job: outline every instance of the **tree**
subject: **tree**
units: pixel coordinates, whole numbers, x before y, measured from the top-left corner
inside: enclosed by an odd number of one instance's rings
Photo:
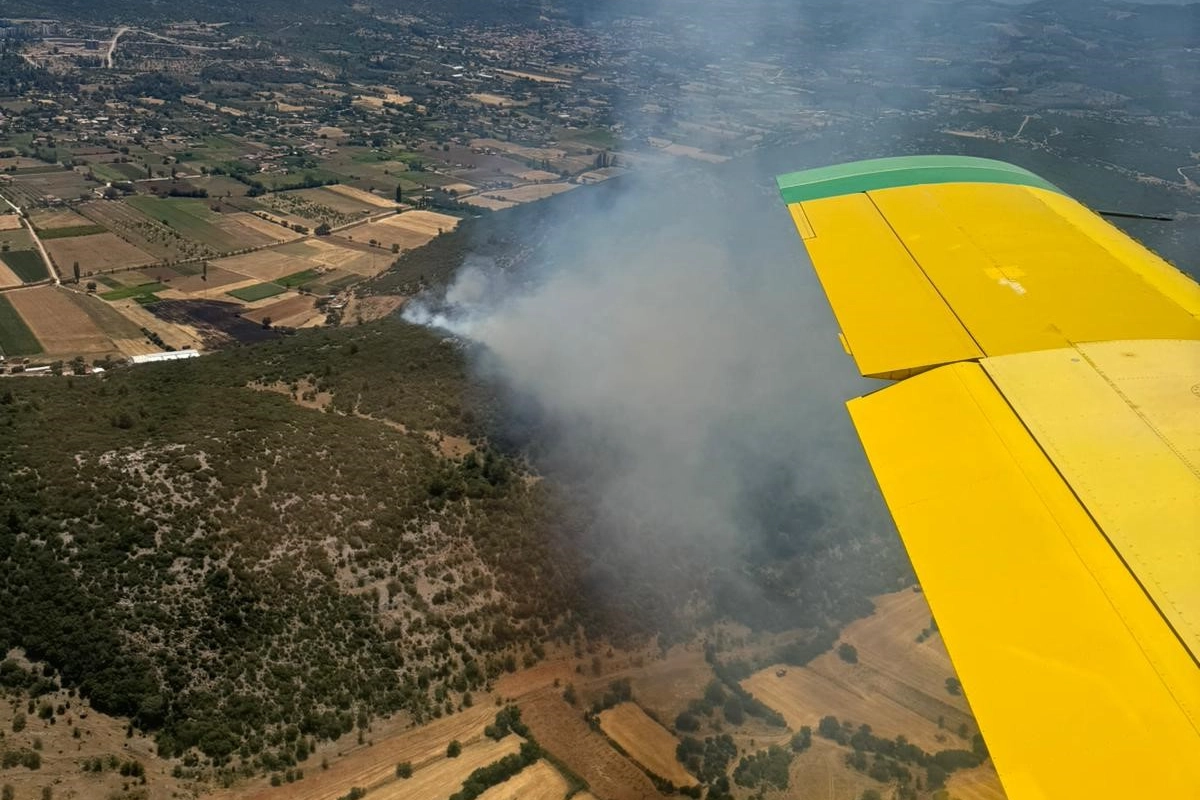
[[[15,800],[15,788],[10,784],[4,784],[3,788],[0,791],[0,800]]]
[[[79,262],[74,260],[73,265],[73,273],[75,282],[78,283],[81,275]]]
[[[858,661],[856,648],[851,644],[843,642],[838,646],[838,654],[841,659],[847,663],[854,664]]]
[[[726,702],[723,709],[725,718],[730,724],[739,725],[743,723],[745,719],[744,710],[741,702],[739,698],[735,696],[731,696]]]
[[[314,233],[318,236],[328,236],[332,232],[330,227],[327,223],[323,222],[315,228]]]
[[[945,686],[948,693],[952,695],[957,696],[961,694],[961,682],[955,677],[948,677],[945,681]]]
[[[403,191],[401,185],[397,185],[395,192],[395,202],[399,203],[403,202]]]
[[[448,758],[456,758],[461,754],[462,746],[458,740],[452,740],[448,745],[446,753]]]
[[[396,777],[403,779],[407,779],[411,777],[413,773],[413,768],[411,762],[398,762],[396,769]]]

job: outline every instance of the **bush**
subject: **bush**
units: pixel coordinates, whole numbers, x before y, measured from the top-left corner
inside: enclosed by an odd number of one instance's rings
[[[838,646],[838,656],[845,662],[851,664],[857,663],[858,659],[856,648],[851,644],[843,642]]]
[[[398,778],[407,779],[411,777],[413,773],[413,768],[411,762],[401,762],[397,764],[395,773]]]
[[[462,753],[462,744],[457,740],[452,740],[448,745],[446,752],[447,758],[456,758]]]

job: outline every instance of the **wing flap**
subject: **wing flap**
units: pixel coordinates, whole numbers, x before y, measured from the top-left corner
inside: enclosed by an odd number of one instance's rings
[[[792,213],[802,237],[807,233],[799,221],[806,221],[810,235],[805,242],[824,290],[830,299],[848,347],[864,376],[898,379],[933,365],[981,357],[981,352],[866,194],[853,194],[829,198]],[[903,320],[902,324],[891,324],[889,320]]]
[[[1200,476],[1195,459],[1200,449],[1200,400],[1192,391],[1200,382],[1200,342],[1145,340],[1128,342],[1110,342],[985,359],[982,366],[1170,624],[1195,661],[1200,664]]]
[[[1200,733],[1184,707],[1195,701],[1195,668],[1178,640],[979,364],[963,363],[939,368],[849,403],[852,418],[937,620],[1010,798],[1188,796],[1200,782]]]

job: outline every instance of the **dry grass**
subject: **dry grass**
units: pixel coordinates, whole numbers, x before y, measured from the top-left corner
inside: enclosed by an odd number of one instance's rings
[[[622,703],[601,713],[600,720],[602,730],[637,762],[654,774],[671,782],[677,786],[688,786],[697,784],[696,779],[688,773],[676,759],[675,755],[679,740],[649,716],[636,703]]]
[[[270,318],[274,326],[299,327],[316,313],[315,308],[315,300],[312,296],[298,295],[290,295],[283,299],[271,298],[261,305],[243,314],[246,319],[261,323],[264,318]]]
[[[482,196],[471,196],[461,200],[466,204],[495,211],[504,210],[518,205],[518,203],[509,201],[500,200],[495,198]]]
[[[121,796],[122,784],[128,782],[116,770],[108,769],[101,773],[84,772],[80,765],[84,759],[115,757],[123,761],[136,760],[146,768],[145,800],[165,800],[186,795],[180,782],[170,776],[171,764],[155,757],[153,740],[136,734],[128,739],[125,734],[126,721],[105,715],[87,707],[86,702],[62,692],[42,698],[56,706],[69,704],[66,714],[55,718],[55,725],[29,714],[24,732],[13,733],[9,725],[17,709],[9,699],[0,699],[0,717],[5,727],[4,748],[32,748],[35,738],[41,741],[41,768],[35,771],[19,768],[4,770],[0,783],[12,786],[17,799],[42,797],[42,788],[51,787],[54,798],[104,798]],[[73,738],[73,729],[79,729],[80,739]],[[21,713],[25,711],[23,698],[19,703]]]
[[[0,261],[0,288],[4,288],[12,286],[20,286],[23,282],[20,277],[15,274],[3,261]]]
[[[950,793],[952,800],[1006,800],[1006,795],[998,777],[990,762],[971,770],[954,772],[947,781],[946,787]]]
[[[43,243],[61,273],[69,277],[74,262],[78,261],[82,272],[106,270],[147,265],[157,261],[155,257],[132,245],[112,233],[102,233],[83,236],[48,240]]]
[[[634,670],[630,676],[634,695],[643,707],[651,710],[661,719],[671,721],[687,708],[690,701],[703,696],[705,688],[715,677],[709,664],[705,661],[702,648],[695,646],[680,646],[673,647],[663,659],[650,661],[642,668]]]
[[[93,224],[90,220],[70,209],[47,209],[33,212],[30,217],[35,227],[41,230],[86,226]]]
[[[229,215],[238,225],[248,228],[277,242],[293,241],[303,236],[289,228],[250,213],[238,212]]]
[[[545,184],[537,184],[496,191],[493,194],[507,201],[521,203],[536,201],[577,188],[577,184],[563,183],[549,183]]]
[[[846,765],[845,760],[848,749],[826,740],[815,737],[811,748],[794,759],[789,771],[789,797],[841,800],[858,800],[866,789],[874,789],[886,797],[891,797],[891,787],[886,787],[863,773],[859,773]]]
[[[335,184],[315,191],[321,191],[341,195],[364,204],[380,208],[396,208],[397,204],[391,200],[357,188],[341,184]]]
[[[16,214],[9,213],[5,214],[0,214],[0,231],[13,230],[21,228],[21,222],[19,217]]]
[[[265,786],[265,779],[259,779],[254,786],[218,793],[215,800],[337,800],[356,786],[369,789],[371,798],[445,798],[461,787],[462,780],[473,770],[519,749],[521,739],[512,735],[498,742],[482,737],[483,727],[491,722],[495,714],[495,708],[480,704],[461,713],[404,731],[400,719],[380,723],[373,746],[359,746],[340,758],[329,758],[329,770],[320,770],[320,758],[333,755],[320,748],[309,760],[305,778],[293,784],[276,787]],[[395,767],[400,762],[410,762],[416,771],[409,780],[396,780]],[[446,748],[452,739],[464,743],[463,753],[456,759],[446,759]],[[448,786],[459,775],[457,784]],[[439,794],[438,788],[450,786]]]
[[[411,778],[404,780],[395,780],[371,791],[370,796],[376,800],[411,800],[415,798],[447,798],[461,788],[464,781],[475,770],[489,765],[508,755],[517,753],[523,740],[515,735],[510,735],[499,741],[487,739],[463,747],[460,756],[452,759],[444,757],[415,771]]]
[[[609,745],[602,736],[592,731],[576,709],[561,699],[556,689],[523,699],[519,703],[523,719],[539,743],[577,774],[587,781],[598,797],[608,800],[656,800],[661,797],[648,778],[639,768]]]
[[[544,761],[537,761],[506,781],[489,789],[480,796],[478,800],[563,800],[569,787],[566,781],[556,769]]]
[[[84,311],[76,305],[68,294],[68,290],[53,286],[40,286],[32,288],[11,291],[5,295],[43,346],[45,357],[72,357],[76,355],[101,355],[107,353],[118,354],[118,349],[112,341]]]
[[[911,741],[930,752],[965,745],[955,732],[964,723],[973,734],[977,729],[964,698],[948,694],[944,680],[955,673],[939,636],[933,635],[918,643],[915,638],[930,624],[930,612],[922,594],[907,590],[876,598],[876,613],[851,625],[842,633],[842,641],[855,645],[859,661],[853,665],[845,662],[832,650],[816,658],[804,668],[790,668],[785,676],[779,678],[773,665],[742,682],[746,689],[785,716],[793,730],[800,725],[815,726],[822,716],[830,715],[859,724],[868,723],[877,733],[891,738],[902,733]],[[937,724],[941,717],[944,729]]]

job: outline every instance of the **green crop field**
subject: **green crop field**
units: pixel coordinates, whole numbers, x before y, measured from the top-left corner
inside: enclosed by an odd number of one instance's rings
[[[99,295],[103,300],[112,301],[133,298],[137,299],[141,296],[148,295],[169,288],[163,284],[156,282],[152,282],[130,287],[126,287],[112,291],[104,292]]]
[[[294,288],[313,281],[320,273],[314,269],[306,269],[277,279],[273,282],[288,288]]]
[[[0,258],[24,282],[34,282],[48,278],[48,272],[38,252],[26,250],[27,251],[11,251],[0,254]]]
[[[222,252],[238,249],[247,245],[213,223],[221,217],[209,208],[208,202],[202,200],[182,199],[164,199],[145,196],[130,197],[126,203],[149,217],[166,225],[181,235]]]
[[[39,230],[39,237],[43,240],[66,238],[98,234],[107,232],[107,229],[99,225],[82,225],[68,227]]]
[[[42,352],[41,345],[7,298],[0,295],[0,348],[5,356],[34,355]]]
[[[246,302],[252,302],[283,293],[287,291],[287,288],[278,284],[267,282],[253,285],[228,292],[226,294]]]

